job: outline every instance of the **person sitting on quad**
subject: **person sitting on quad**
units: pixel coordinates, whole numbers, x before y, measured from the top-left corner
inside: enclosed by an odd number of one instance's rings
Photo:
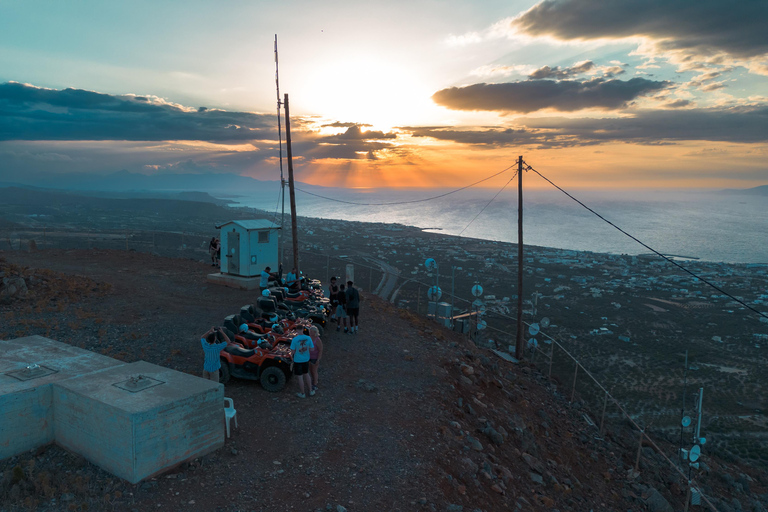
[[[205,355],[203,372],[202,377],[215,382],[219,382],[220,359],[219,354],[227,345],[230,341],[228,337],[220,327],[213,327],[203,335],[201,339],[203,349]]]
[[[297,292],[301,290],[301,288],[298,271],[294,266],[291,271],[286,276],[286,285],[289,289],[289,291],[293,293]]]
[[[269,285],[269,281],[277,279],[277,274],[271,272],[271,268],[268,266],[260,273],[260,292],[263,292],[263,290],[267,289]]]

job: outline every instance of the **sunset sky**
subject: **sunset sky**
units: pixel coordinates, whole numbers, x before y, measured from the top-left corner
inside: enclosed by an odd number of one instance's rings
[[[766,0],[713,1],[623,0],[467,1],[207,1],[67,1],[8,0],[0,3],[0,182],[30,182],[54,173],[233,173],[263,179],[279,179],[273,41],[278,34],[281,93],[289,93],[296,179],[318,185],[356,187],[393,186],[443,187],[463,185],[505,169],[521,154],[526,161],[566,188],[626,187],[742,188],[768,184],[768,8]],[[494,188],[509,177],[501,177],[485,184]],[[529,186],[545,186],[531,174]]]

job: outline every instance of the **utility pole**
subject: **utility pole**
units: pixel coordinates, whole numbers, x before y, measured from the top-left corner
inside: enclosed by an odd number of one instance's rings
[[[280,112],[281,106],[279,84],[278,61],[277,34],[275,35],[274,49],[275,57],[275,74],[277,101],[277,117],[278,125],[279,147],[280,179],[280,193],[282,197],[281,231],[280,240],[280,260],[281,265],[284,261],[284,229],[285,201],[285,182],[283,170],[282,145],[281,117]]]
[[[520,155],[518,161],[518,288],[517,315],[517,328],[515,357],[519,360],[524,359],[523,313],[523,193],[522,182],[523,168],[522,170],[523,159]]]
[[[284,96],[286,135],[286,139],[288,166],[290,201],[291,214],[292,234],[293,256],[293,266],[299,271],[299,259],[297,229],[297,221],[295,195],[291,140],[289,114],[289,97],[287,93]]]

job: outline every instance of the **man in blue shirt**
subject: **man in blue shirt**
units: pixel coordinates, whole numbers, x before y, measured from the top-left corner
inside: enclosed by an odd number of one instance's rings
[[[312,339],[308,334],[309,331],[305,328],[302,334],[295,336],[292,341],[290,348],[293,358],[293,371],[298,381],[300,392],[296,395],[301,398],[306,398],[305,389],[309,390],[309,394],[314,396],[315,392],[312,388],[311,379],[309,373],[310,349],[315,347]]]
[[[298,272],[295,266],[286,276],[286,286],[291,290],[289,291],[295,292],[300,290],[300,284]]]
[[[219,381],[220,359],[219,354],[227,345],[230,341],[226,334],[218,327],[213,327],[201,337],[201,341],[205,356],[203,373],[202,377],[218,383]],[[223,341],[216,343],[219,335]]]
[[[260,273],[260,292],[269,287],[269,281],[276,278],[275,274],[270,272],[271,268],[268,266]]]

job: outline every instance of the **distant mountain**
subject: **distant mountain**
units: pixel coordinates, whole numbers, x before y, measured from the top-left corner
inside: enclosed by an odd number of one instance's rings
[[[731,194],[747,195],[758,196],[768,196],[768,185],[763,185],[761,186],[755,187],[747,189],[726,189],[721,192]]]
[[[161,191],[176,192],[201,192],[217,194],[277,193],[280,185],[279,181],[264,181],[229,173],[215,174],[211,173],[201,174],[162,174],[148,175],[123,171],[105,175],[97,175],[85,173],[69,173],[61,174],[49,173],[31,174],[15,182],[2,182],[0,186],[14,186],[26,188],[43,186],[47,189],[112,192],[130,192],[134,191],[153,192]]]

